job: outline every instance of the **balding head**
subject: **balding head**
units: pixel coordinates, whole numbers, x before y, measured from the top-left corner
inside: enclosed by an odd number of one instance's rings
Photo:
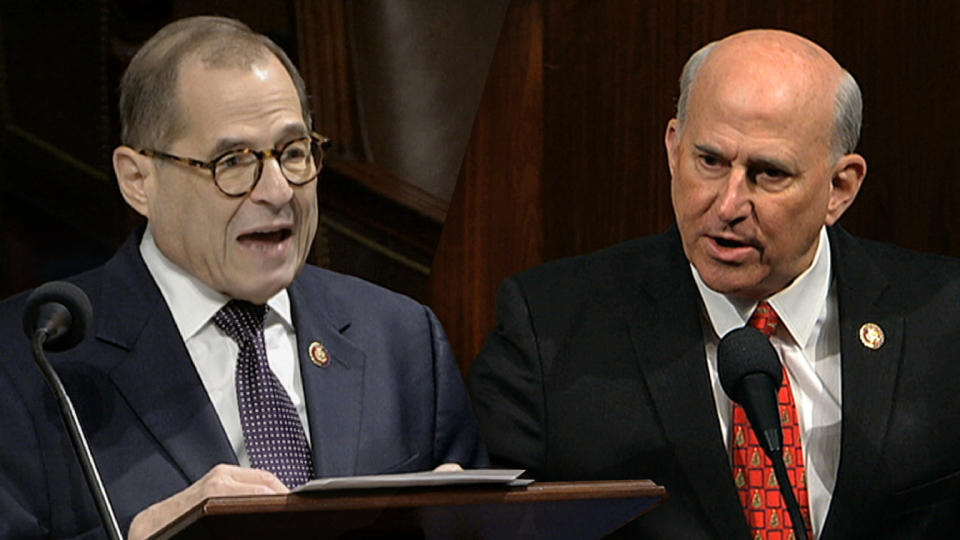
[[[834,159],[853,152],[859,140],[862,117],[862,97],[856,81],[830,54],[817,44],[798,35],[778,30],[748,30],[708,44],[692,55],[684,67],[680,81],[680,95],[677,106],[678,127],[682,130],[687,118],[690,101],[703,72],[712,77],[741,80],[746,76],[762,84],[777,85],[780,90],[792,94],[794,98],[806,99],[812,113],[829,113],[830,137],[829,141]],[[768,94],[771,88],[758,87]]]
[[[207,67],[221,69],[250,66],[275,55],[290,76],[298,93],[304,121],[309,128],[311,124],[308,100],[304,82],[296,68],[282,49],[266,36],[255,32],[240,21],[223,17],[198,16],[175,21],[162,28],[141,47],[125,71],[120,84],[121,141],[124,145],[139,148],[165,149],[184,129],[185,123],[176,92],[181,68],[185,61],[193,57],[201,58]]]
[[[814,260],[823,226],[834,224],[854,200],[867,170],[864,158],[852,153],[857,129],[848,129],[847,104],[846,80],[853,81],[828,53],[807,39],[783,31],[755,30],[733,35],[696,53],[685,69],[678,117],[668,123],[665,140],[672,179],[671,194],[685,253],[707,285],[717,291],[756,300],[766,298],[789,286]],[[857,105],[854,124],[859,127],[859,109]]]

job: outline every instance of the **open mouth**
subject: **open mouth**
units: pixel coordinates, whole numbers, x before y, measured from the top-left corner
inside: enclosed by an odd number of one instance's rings
[[[272,231],[257,231],[240,235],[237,239],[242,242],[265,243],[280,243],[284,241],[292,235],[292,230],[288,228],[284,228]]]
[[[708,249],[712,256],[718,260],[733,264],[739,264],[746,261],[760,251],[760,247],[750,242],[750,239],[740,240],[717,236],[709,236],[712,247]]]
[[[714,237],[715,242],[720,246],[726,248],[730,248],[749,247],[749,245],[745,243],[733,240],[723,238],[719,237]]]

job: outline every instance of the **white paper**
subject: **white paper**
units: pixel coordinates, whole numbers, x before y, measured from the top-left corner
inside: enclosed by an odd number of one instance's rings
[[[366,489],[435,486],[481,484],[498,484],[512,487],[529,485],[534,480],[517,478],[525,471],[520,469],[480,469],[476,470],[448,471],[430,471],[410,473],[323,478],[315,479],[293,490],[294,493],[301,492],[347,489]]]

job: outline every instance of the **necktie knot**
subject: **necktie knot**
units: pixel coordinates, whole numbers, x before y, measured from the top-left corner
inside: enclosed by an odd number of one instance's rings
[[[248,343],[262,332],[266,309],[266,305],[256,305],[246,301],[238,300],[231,300],[214,315],[214,323],[223,331],[239,344]]]
[[[761,301],[748,321],[749,326],[756,328],[769,338],[774,335],[781,321],[778,315],[771,305],[765,301]]]

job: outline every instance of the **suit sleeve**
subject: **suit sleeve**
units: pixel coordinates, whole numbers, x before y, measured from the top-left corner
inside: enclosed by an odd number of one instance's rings
[[[28,416],[19,400],[19,395],[10,392],[3,384],[4,389],[0,393],[0,409],[4,418],[3,436],[4,448],[0,449],[0,515],[4,516],[0,522],[0,539],[31,538],[46,538],[48,527],[43,524],[44,518],[39,514],[43,513],[42,486],[46,483],[39,457],[40,447]],[[5,375],[0,372],[0,380]]]
[[[489,464],[480,436],[476,421],[472,412],[461,374],[445,334],[438,320],[429,308],[425,309],[430,330],[434,369],[435,407],[434,454],[433,461],[436,466],[445,463],[457,463],[466,468],[487,468]]]
[[[63,447],[49,442],[43,444],[36,428],[51,430],[64,429],[58,424],[46,423],[46,416],[29,410],[22,395],[7,384],[6,373],[0,369],[0,434],[3,444],[0,448],[0,540],[39,539],[43,538],[72,539],[102,538],[103,532],[87,511],[93,504],[85,504],[91,495],[79,482],[83,480],[72,475],[57,478],[57,484],[50,489],[51,478],[46,466],[55,461],[54,468],[61,470],[74,459],[74,455],[62,455]],[[69,493],[67,497],[60,496]]]
[[[543,469],[546,458],[546,411],[544,401],[543,370],[534,326],[528,304],[521,285],[515,278],[508,278],[502,285],[497,297],[497,325],[486,341],[470,372],[468,386],[474,409],[493,466],[526,469],[535,477]]]

